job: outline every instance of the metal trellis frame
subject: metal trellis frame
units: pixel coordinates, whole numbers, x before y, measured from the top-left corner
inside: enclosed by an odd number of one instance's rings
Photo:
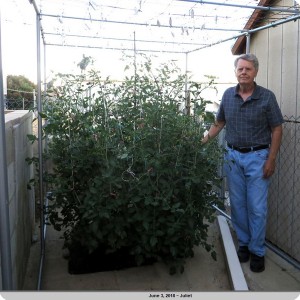
[[[0,98],[0,151],[0,195],[1,241],[0,239],[3,289],[11,289],[12,284],[10,248],[9,229],[9,218],[7,202],[7,168],[5,162],[6,158],[5,153],[5,123],[4,110],[2,64],[0,55],[0,87],[1,93]],[[40,113],[42,112],[41,91],[41,42],[44,46],[44,57],[46,50],[46,45],[60,46],[58,43],[47,43],[44,36],[55,35],[58,33],[45,31],[41,24],[41,17],[60,17],[69,18],[59,14],[55,15],[47,14],[42,14],[35,0],[29,0],[29,3],[33,5],[36,15],[37,53],[37,83],[38,88],[37,92],[38,120],[38,130],[39,142],[38,146],[39,154],[40,171],[39,178],[39,185],[41,200],[41,253],[40,272],[38,282],[38,290],[41,286],[41,281],[43,260],[45,248],[45,238],[44,205],[43,201],[44,197],[44,189],[42,181],[43,174],[42,143],[42,119]],[[186,72],[188,68],[188,54],[196,51],[232,40],[242,36],[247,36],[247,44],[246,48],[248,52],[250,48],[250,38],[253,33],[280,25],[289,22],[300,19],[300,14],[298,9],[289,9],[277,7],[270,7],[249,5],[233,4],[226,2],[217,2],[197,0],[177,0],[177,2],[187,2],[204,5],[213,5],[242,8],[247,9],[282,12],[290,13],[293,15],[264,26],[249,30],[242,29],[238,30],[226,28],[215,28],[195,27],[194,30],[221,31],[238,31],[240,34],[202,45],[195,49],[178,52],[186,55]],[[181,26],[159,25],[158,23],[156,27],[167,28],[181,29]],[[140,39],[134,40],[134,45],[135,51],[145,52],[147,50],[136,50],[136,42],[148,42]],[[134,50],[133,48],[115,47],[107,48],[117,50]],[[81,18],[82,21],[99,21],[101,20],[91,18]],[[72,44],[66,44],[63,46],[76,47],[85,47]],[[86,45],[85,48],[97,48],[108,49],[103,47],[95,47]],[[146,26],[146,23],[136,23],[135,26]],[[74,34],[74,37],[82,38],[85,36]],[[115,20],[110,22],[120,24],[122,22]],[[0,25],[0,48],[1,46],[1,23]],[[150,42],[159,44],[160,41],[152,41]],[[73,19],[80,18],[69,16]],[[195,46],[199,46],[194,43],[190,43]],[[92,36],[87,38],[96,38]],[[1,22],[1,14],[0,16],[0,24]],[[108,19],[106,23],[110,23]],[[67,36],[72,34],[65,34]],[[112,37],[111,39],[117,39]]]
[[[232,40],[245,35],[247,39],[247,43],[246,48],[249,53],[250,46],[250,37],[252,33],[269,28],[274,27],[287,22],[294,21],[300,18],[299,10],[290,10],[281,9],[295,15],[276,22],[250,30],[240,30],[240,34],[215,42],[202,46],[191,51],[181,52],[185,54],[186,58],[186,73],[188,69],[188,54],[196,51]],[[37,62],[37,69],[38,87],[41,88],[41,75],[40,48],[41,36],[44,44],[44,50],[46,45],[53,45],[50,43],[46,43],[45,38],[46,33],[41,24],[41,20],[42,16],[55,17],[59,17],[56,15],[52,15],[46,14],[42,15],[39,11],[35,0],[29,0],[29,2],[33,4],[37,17],[37,41],[38,45],[37,50],[38,57]],[[40,271],[38,281],[38,291],[41,287],[41,283],[45,246],[45,239],[44,208],[45,202],[41,207],[41,250]],[[125,48],[115,49],[117,48],[110,48],[113,50],[129,50],[137,52],[136,38],[136,34],[134,31],[133,49]],[[254,7],[242,5],[233,5],[242,8],[260,9],[270,11],[274,9],[263,7]],[[38,112],[42,112],[41,95],[41,91],[38,91],[37,98],[38,108]],[[40,167],[40,194],[43,198],[44,194],[42,182],[42,175],[43,171]],[[39,140],[39,156],[40,166],[42,166],[42,143],[40,138]],[[207,1],[199,1],[203,4],[229,5],[225,3],[218,3]],[[42,121],[39,115],[39,136],[41,136],[42,125]],[[87,21],[87,19],[74,17],[65,17],[68,18],[73,18],[79,20]],[[226,30],[224,29],[219,29],[207,28],[207,30]],[[64,46],[79,47],[75,45],[69,45],[65,44]],[[87,48],[95,48],[88,46],[81,46]],[[139,52],[148,51],[150,50],[139,50]],[[277,7],[274,11],[281,11]],[[146,24],[134,24],[137,25],[143,26]],[[200,2],[195,0],[196,1],[185,1],[188,2]],[[91,17],[88,21],[93,21]],[[177,0],[181,2],[186,0]],[[156,52],[162,52],[161,50]],[[99,21],[95,19],[94,21]]]

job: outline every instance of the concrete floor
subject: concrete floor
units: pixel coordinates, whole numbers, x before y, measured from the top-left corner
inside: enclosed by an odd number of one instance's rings
[[[67,260],[63,258],[63,240],[59,238],[60,234],[49,227],[47,231],[45,253],[45,259],[41,287],[42,291],[81,290],[122,291],[159,291],[163,290],[170,291],[231,291],[231,286],[227,274],[226,264],[220,241],[219,234],[215,234],[218,230],[217,225],[211,226],[210,235],[210,240],[215,244],[217,255],[217,261],[213,260],[208,252],[201,247],[195,248],[195,256],[187,261],[184,273],[182,274],[169,275],[168,267],[162,263],[155,263],[154,265],[137,267],[118,271],[102,272],[86,274],[72,275],[68,273]],[[24,290],[35,290],[37,285],[40,245],[37,242],[32,248],[32,252],[28,266],[28,270],[24,286]]]
[[[145,266],[118,271],[91,273],[92,274],[72,275],[68,273],[67,260],[63,258],[63,241],[60,237],[60,233],[56,232],[50,226],[47,230],[44,265],[41,284],[41,291],[136,291],[174,291],[197,292],[227,292],[233,290],[230,278],[228,274],[227,255],[236,255],[236,252],[229,254],[224,252],[223,244],[219,227],[217,221],[210,226],[210,240],[215,245],[215,249],[217,253],[217,261],[214,261],[208,253],[201,247],[195,248],[195,257],[188,260],[183,274],[169,275],[167,267],[162,263],[156,263],[150,266]],[[249,291],[300,291],[300,271],[291,266],[269,250],[267,250],[266,259],[266,270],[261,273],[254,273],[249,270],[249,263],[240,265],[249,289]],[[37,287],[38,274],[40,258],[40,244],[38,242],[33,245],[28,265],[28,269],[23,291],[35,291]]]

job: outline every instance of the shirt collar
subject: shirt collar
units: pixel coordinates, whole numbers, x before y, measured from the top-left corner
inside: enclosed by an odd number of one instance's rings
[[[251,99],[259,99],[260,90],[260,86],[255,83],[257,82],[254,82],[255,87],[253,92],[251,96]],[[235,95],[238,95],[239,88],[239,84],[237,84],[235,88]]]

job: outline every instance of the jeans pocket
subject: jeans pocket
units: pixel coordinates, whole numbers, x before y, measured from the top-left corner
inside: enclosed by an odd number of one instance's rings
[[[256,156],[263,160],[267,160],[268,158],[269,153],[269,149],[261,149],[263,150],[259,150],[254,152]]]

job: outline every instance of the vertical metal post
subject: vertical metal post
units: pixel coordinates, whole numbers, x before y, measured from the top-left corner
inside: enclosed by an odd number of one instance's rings
[[[251,37],[249,33],[246,35],[246,54],[249,54],[250,52],[250,37]]]
[[[38,289],[40,289],[41,283],[41,277],[43,266],[43,261],[45,249],[44,226],[44,199],[43,176],[43,154],[42,123],[42,119],[41,114],[42,110],[41,91],[41,31],[40,14],[36,13],[36,24],[37,46],[37,100],[38,122],[38,143],[39,165],[39,186],[40,208],[40,227],[41,249],[41,254],[40,275],[38,279]]]
[[[37,107],[36,94],[36,92],[34,88],[32,94],[33,92],[33,108]]]
[[[1,24],[1,9],[0,12],[0,240],[1,262],[2,284],[2,290],[12,290],[12,271],[11,248],[10,232],[9,211],[8,181],[7,172],[6,149],[5,122],[4,102],[3,83],[3,76],[2,59]]]
[[[186,76],[185,77],[185,93],[187,93],[187,84],[188,70],[188,53],[184,53],[186,54],[185,63],[185,72]]]
[[[187,83],[188,75],[188,53],[184,53],[186,54],[185,61],[185,113],[188,115],[190,115],[190,101],[188,89],[188,81]]]
[[[137,79],[137,55],[136,50],[137,52],[136,47],[136,34],[134,30],[133,35],[134,39],[133,43],[134,41],[133,47],[134,45],[134,107],[138,106],[137,105],[137,97],[136,93]]]

